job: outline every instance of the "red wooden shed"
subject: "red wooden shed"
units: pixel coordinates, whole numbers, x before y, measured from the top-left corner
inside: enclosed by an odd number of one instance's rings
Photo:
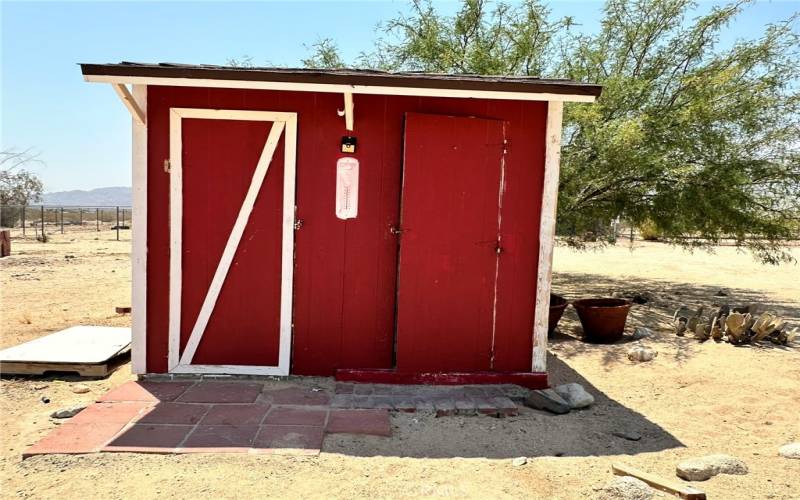
[[[546,340],[563,102],[593,102],[601,87],[559,80],[343,70],[315,70],[121,63],[81,65],[85,81],[111,83],[133,116],[133,370],[137,373],[197,373],[336,376],[343,380],[452,383],[515,382],[534,388],[546,385]]]

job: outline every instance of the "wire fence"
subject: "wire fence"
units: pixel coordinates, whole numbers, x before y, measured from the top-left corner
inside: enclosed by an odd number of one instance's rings
[[[132,210],[130,206],[65,206],[43,205],[0,205],[0,227],[11,229],[11,238],[22,237],[34,237],[40,241],[46,242],[49,235],[56,233],[64,234],[69,232],[84,231],[102,231],[111,229],[116,231],[116,239],[120,241],[120,232],[130,230]]]

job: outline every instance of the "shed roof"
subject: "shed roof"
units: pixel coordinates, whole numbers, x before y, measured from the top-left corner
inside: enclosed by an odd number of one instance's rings
[[[337,92],[348,91],[359,93],[414,95],[447,95],[451,93],[453,97],[489,97],[493,94],[514,94],[507,98],[548,100],[535,95],[561,96],[558,100],[573,101],[592,101],[601,94],[601,85],[575,82],[568,80],[520,76],[495,76],[464,74],[441,74],[414,72],[391,72],[357,69],[316,69],[294,68],[242,67],[164,63],[152,64],[123,62],[116,64],[81,64],[82,73],[87,81],[118,83],[144,83],[188,86],[200,81],[205,86],[289,89],[293,84],[299,90],[312,90]]]

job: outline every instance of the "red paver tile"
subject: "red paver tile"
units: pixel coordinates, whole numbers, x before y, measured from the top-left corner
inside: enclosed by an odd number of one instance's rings
[[[391,436],[391,428],[389,416],[387,410],[377,410],[341,409],[341,410],[331,410],[325,432],[332,433],[363,434],[382,436]]]
[[[324,437],[322,427],[312,426],[286,425],[262,425],[253,443],[253,447],[256,452],[265,452],[279,454],[318,454],[321,449]]]
[[[321,391],[314,391],[307,389],[291,387],[283,389],[268,391],[264,392],[265,399],[270,400],[273,404],[280,405],[294,405],[317,406],[324,406],[329,404],[330,398],[327,394]]]
[[[176,424],[193,425],[198,423],[210,409],[212,405],[204,404],[196,404],[169,402],[163,402],[157,404],[137,419],[137,423],[150,424]]]
[[[142,414],[154,404],[150,402],[138,401],[127,401],[125,402],[104,402],[94,403],[70,419],[70,423],[84,423],[88,424],[101,423],[117,423],[126,424],[136,417]]]
[[[261,392],[264,384],[256,383],[214,382],[203,381],[198,383],[184,392],[176,401],[183,402],[206,403],[253,403]]]
[[[180,452],[207,452],[232,451],[247,452],[252,445],[259,429],[258,425],[198,425],[190,435],[181,447]]]
[[[240,425],[244,426],[251,425],[259,425],[263,420],[270,407],[269,405],[256,403],[254,404],[236,404],[214,405],[201,421],[201,425]]]
[[[111,441],[102,451],[120,451],[150,453],[176,453],[178,445],[183,442],[194,426],[188,425],[174,425],[144,424],[138,423],[126,429]]]
[[[326,410],[299,408],[273,407],[264,420],[264,424],[281,425],[324,426],[327,414]]]
[[[148,401],[152,402],[165,401],[172,401],[182,394],[187,389],[195,383],[189,381],[181,382],[163,382],[141,381],[131,381],[113,389],[97,401]]]
[[[23,453],[23,459],[36,455],[61,453],[66,454],[78,454],[89,453],[97,451],[111,439],[126,425],[120,422],[109,422],[75,423],[69,422],[59,426]]]

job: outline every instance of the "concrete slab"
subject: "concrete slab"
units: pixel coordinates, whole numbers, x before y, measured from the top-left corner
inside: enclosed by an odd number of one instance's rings
[[[131,328],[88,326],[74,326],[0,351],[0,372],[8,374],[22,374],[29,375],[57,371],[74,372],[86,376],[104,376],[115,367],[108,364],[110,360],[130,350],[131,336]]]

